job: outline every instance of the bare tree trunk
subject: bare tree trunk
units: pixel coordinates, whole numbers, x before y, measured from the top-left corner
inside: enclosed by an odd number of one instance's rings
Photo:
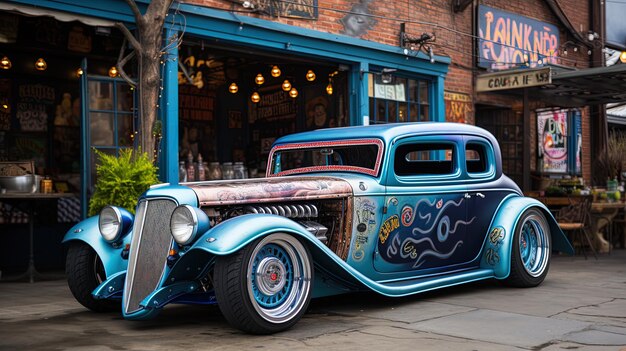
[[[162,43],[164,22],[169,8],[173,0],[152,0],[143,16],[134,0],[125,0],[133,12],[137,26],[137,38],[121,23],[117,24],[137,54],[139,63],[139,118],[140,122],[139,137],[142,152],[147,152],[149,157],[154,160],[155,154],[155,137],[153,130],[157,116],[161,84],[161,74],[160,69],[163,58]],[[124,67],[118,67],[121,73]]]

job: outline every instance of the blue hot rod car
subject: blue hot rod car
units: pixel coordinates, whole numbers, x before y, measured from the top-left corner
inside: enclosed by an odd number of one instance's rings
[[[546,278],[553,249],[571,253],[573,249],[548,210],[539,202],[523,196],[517,185],[502,173],[501,152],[494,136],[475,126],[444,123],[419,123],[326,129],[287,136],[277,140],[269,155],[266,178],[153,186],[140,197],[134,216],[122,208],[107,206],[98,215],[80,222],[68,232],[64,240],[68,243],[67,272],[70,289],[78,301],[95,312],[119,307],[126,319],[151,319],[168,303],[217,304],[227,320],[234,326],[250,333],[272,333],[291,327],[302,317],[311,298],[369,289],[387,296],[402,296],[494,277],[518,288],[536,286]]]

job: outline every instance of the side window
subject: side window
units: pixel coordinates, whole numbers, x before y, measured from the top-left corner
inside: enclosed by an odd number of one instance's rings
[[[468,173],[484,173],[488,171],[488,164],[487,149],[485,145],[481,143],[472,142],[468,142],[466,146],[466,167]]]
[[[394,160],[394,170],[397,176],[432,175],[447,175],[452,174],[456,171],[455,167],[456,163],[456,157],[454,144],[450,143],[419,143],[415,144],[407,144],[398,146],[395,153]]]

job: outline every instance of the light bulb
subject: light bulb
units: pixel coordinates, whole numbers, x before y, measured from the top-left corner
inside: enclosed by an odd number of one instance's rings
[[[293,86],[289,92],[290,97],[295,98],[298,96],[298,92],[296,88],[294,87]]]
[[[228,89],[230,93],[234,94],[238,92],[238,88],[237,84],[233,82],[234,83],[231,83]]]
[[[620,55],[620,60],[622,63],[626,63],[626,51],[622,51]]]
[[[291,88],[291,84],[288,80],[284,80],[284,82],[282,84],[282,89],[285,91],[289,91]]]
[[[12,64],[10,60],[7,56],[4,56],[0,61],[0,68],[5,69],[10,69],[12,66]]]
[[[316,79],[316,75],[312,70],[308,70],[308,72],[306,74],[306,79],[309,81],[314,81]]]
[[[272,77],[279,77],[281,75],[281,71],[276,65],[272,67],[271,72]]]
[[[255,78],[255,83],[258,85],[262,85],[265,81],[265,80],[262,74],[260,72]]]
[[[326,88],[326,91],[328,95],[332,95],[333,93],[333,89],[332,82],[329,81],[329,83]]]
[[[84,73],[83,69],[79,67],[76,71],[76,75],[79,77],[83,75]]]
[[[117,67],[113,66],[109,69],[108,74],[109,76],[113,78],[117,77],[118,73]]]
[[[259,96],[258,92],[254,92],[251,96],[251,101],[255,103],[258,103],[260,100],[260,94]]]
[[[35,63],[35,67],[37,70],[42,71],[47,69],[47,65],[46,61],[43,58],[39,58]]]

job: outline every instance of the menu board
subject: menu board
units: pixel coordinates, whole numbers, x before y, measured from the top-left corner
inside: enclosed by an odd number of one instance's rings
[[[16,119],[19,125],[20,131],[37,132],[43,132],[47,131],[48,125],[48,114],[55,103],[56,95],[54,87],[45,84],[37,83],[26,83],[18,85],[17,91],[16,107]]]

